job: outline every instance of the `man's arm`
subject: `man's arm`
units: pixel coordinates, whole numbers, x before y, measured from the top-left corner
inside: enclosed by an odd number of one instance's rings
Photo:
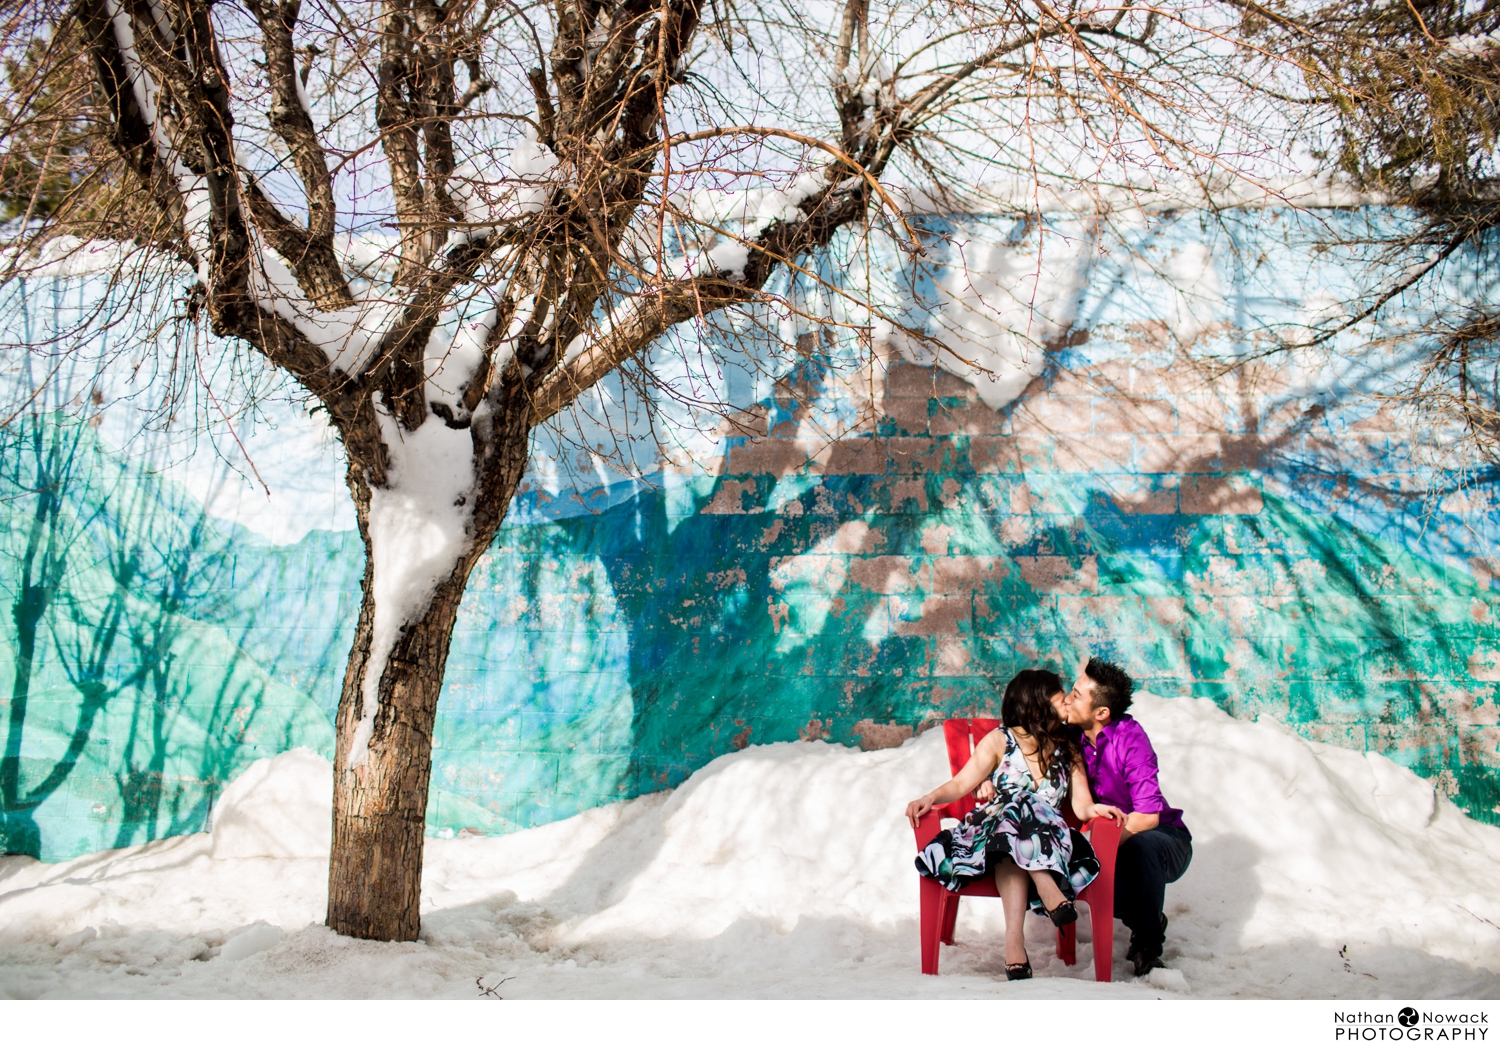
[[[1159,813],[1149,813],[1136,811],[1129,814],[1120,834],[1120,842],[1124,842],[1133,834],[1153,829],[1159,825],[1160,817]]]
[[[1130,792],[1131,810],[1122,829],[1120,838],[1121,844],[1134,834],[1159,827],[1161,811],[1167,807],[1158,782],[1158,760],[1145,732],[1137,723],[1137,730],[1122,746],[1122,769]]]

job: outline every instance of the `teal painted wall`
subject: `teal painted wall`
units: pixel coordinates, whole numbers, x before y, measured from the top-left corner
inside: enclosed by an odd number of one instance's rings
[[[675,463],[658,461],[642,483],[611,476],[548,435],[505,528],[476,571],[458,623],[436,730],[431,831],[501,833],[677,783],[712,757],[749,744],[799,738],[888,747],[944,715],[995,710],[996,688],[1018,668],[1043,663],[1067,673],[1089,653],[1119,659],[1152,692],[1209,695],[1237,717],[1272,716],[1317,739],[1387,754],[1420,772],[1478,819],[1500,823],[1496,513],[1488,478],[1446,494],[1414,453],[1423,440],[1377,406],[1368,382],[1347,368],[1332,383],[1276,361],[1209,378],[1163,320],[1167,298],[1148,273],[1088,264],[1070,328],[1024,396],[998,413],[947,372],[906,363],[884,343],[809,334],[802,359],[768,389],[725,367],[751,407]],[[317,528],[283,544],[211,513],[149,446],[110,439],[114,408],[84,400],[21,415],[0,433],[0,711],[5,848],[55,859],[202,827],[216,792],[251,760],[295,745],[331,750],[330,727],[362,572],[356,533]],[[1253,267],[1220,265],[1223,288],[1193,350],[1242,336],[1247,315],[1268,324],[1334,278],[1285,246]],[[1164,256],[1208,237],[1200,223],[1179,221],[1153,250]],[[325,461],[314,486],[345,503],[336,462]],[[310,470],[288,452],[286,471]]]

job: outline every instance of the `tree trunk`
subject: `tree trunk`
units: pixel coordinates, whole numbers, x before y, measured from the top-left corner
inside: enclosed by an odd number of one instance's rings
[[[475,423],[476,467],[475,505],[469,543],[449,577],[439,584],[426,614],[407,625],[392,648],[379,684],[379,705],[365,763],[349,769],[348,754],[362,714],[365,670],[370,657],[375,612],[368,526],[369,489],[351,455],[349,474],[367,557],[361,608],[336,720],[332,851],[326,925],[339,934],[375,940],[416,940],[420,930],[420,898],[425,822],[431,765],[432,731],[454,624],[470,573],[493,539],[527,464],[530,409],[517,384],[512,386],[497,407],[487,434]]]

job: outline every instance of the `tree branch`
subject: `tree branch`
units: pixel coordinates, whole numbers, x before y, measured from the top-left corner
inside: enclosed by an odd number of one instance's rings
[[[778,267],[830,242],[839,229],[867,215],[870,186],[862,181],[854,191],[828,187],[806,208],[807,216],[794,222],[774,221],[749,243],[743,279],[733,280],[719,275],[676,281],[643,293],[639,307],[571,362],[537,377],[532,388],[532,423],[537,424],[556,414],[620,364],[644,350],[656,338],[672,326],[694,316],[704,316],[737,303],[753,301]]]
[[[291,267],[303,294],[318,309],[335,310],[352,305],[353,300],[331,237],[326,239],[315,238],[303,227],[285,215],[265,194],[258,181],[247,173],[243,175],[246,205],[257,230],[265,242]]]
[[[333,247],[336,213],[331,176],[297,77],[293,33],[299,14],[301,0],[245,0],[260,26],[272,101],[267,115],[271,126],[290,151],[306,197],[308,216],[306,235],[294,246],[293,239],[278,233],[288,248],[276,247],[291,266],[305,295],[320,309],[337,309],[352,304],[352,296]],[[252,215],[259,226],[270,202],[257,190],[251,201]]]
[[[450,249],[445,257],[443,266],[428,273],[414,291],[400,318],[382,340],[378,351],[367,364],[360,378],[364,384],[384,390],[388,406],[408,431],[421,425],[429,409],[423,394],[427,377],[425,368],[427,344],[449,293],[460,284],[470,279],[490,253],[495,239],[491,236],[480,236]]]
[[[129,170],[135,174],[169,225],[167,241],[183,261],[196,268],[199,260],[185,232],[185,206],[175,176],[161,158],[152,125],[143,111],[132,82],[135,75],[121,50],[112,19],[104,0],[81,0],[71,11],[86,41],[97,79],[110,113],[109,132],[110,142]]]
[[[713,276],[677,282],[644,295],[637,309],[571,362],[547,375],[532,391],[531,425],[537,426],[568,406],[581,394],[622,364],[642,351],[655,339],[671,327],[691,317],[707,314],[735,303],[746,302],[757,296],[757,289]]]

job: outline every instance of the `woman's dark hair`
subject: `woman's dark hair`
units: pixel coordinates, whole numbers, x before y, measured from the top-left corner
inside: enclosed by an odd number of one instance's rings
[[[1078,757],[1077,743],[1059,718],[1051,702],[1051,697],[1064,690],[1061,679],[1056,673],[1043,669],[1027,669],[1018,673],[1006,686],[1001,711],[1003,725],[1015,729],[1022,729],[1035,740],[1038,748],[1038,760],[1045,775],[1055,752],[1061,749],[1065,761],[1070,768]]]

